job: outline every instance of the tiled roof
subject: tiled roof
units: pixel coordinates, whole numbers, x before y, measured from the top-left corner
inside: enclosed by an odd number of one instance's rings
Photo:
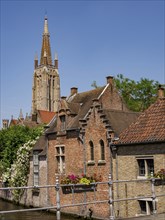
[[[41,123],[46,123],[46,124],[50,122],[55,115],[56,113],[55,112],[51,112],[42,110],[38,110],[38,115],[40,119]]]
[[[15,125],[19,124],[18,123],[18,120],[16,119],[11,119],[10,124],[10,126]]]
[[[60,101],[60,105],[63,109],[67,109],[68,108],[71,112],[71,114],[75,114],[76,116],[72,118],[71,119],[68,123],[67,125],[67,129],[71,129],[79,127],[79,119],[83,119],[84,117],[87,113],[92,105],[93,101],[91,100],[98,98],[98,97],[101,93],[103,91],[104,87],[100,87],[86,92],[85,92],[74,94],[74,96],[70,96],[67,100],[62,100]],[[47,133],[51,132],[56,131],[56,124],[54,121],[50,126],[50,127],[51,128],[47,129]]]
[[[93,101],[91,100],[98,98],[98,97],[101,93],[103,91],[104,87],[100,87],[86,92],[84,92],[76,94],[72,100],[69,105],[73,110],[73,106],[74,107],[78,107],[79,104],[79,108],[74,108],[74,109],[78,114],[77,116],[73,118],[73,120],[69,123],[67,127],[70,128],[74,128],[79,126],[79,119],[83,119],[84,117],[87,113],[92,105]],[[76,105],[77,103],[77,106]]]
[[[131,123],[135,122],[140,114],[141,113],[133,112],[127,112],[116,110],[106,110],[108,109],[104,110],[104,112],[112,128],[115,133],[115,137],[116,136],[118,137],[122,131],[128,127]]]
[[[150,142],[161,141],[165,141],[165,98],[160,98],[162,99],[159,99],[153,104],[144,112],[138,117],[137,121],[132,124],[125,130],[121,133],[120,138],[118,143],[121,144],[131,143]]]

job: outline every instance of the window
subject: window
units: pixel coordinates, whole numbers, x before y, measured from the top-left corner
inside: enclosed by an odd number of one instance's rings
[[[65,171],[65,147],[63,146],[60,146],[56,147],[56,155],[57,169],[56,168],[57,173],[64,173]]]
[[[98,165],[105,165],[106,164],[105,157],[105,150],[104,141],[102,140],[99,141],[100,147],[100,154],[98,162]]]
[[[144,200],[139,200],[140,212],[140,214],[149,215],[153,214],[153,208],[152,201]]]
[[[94,146],[92,141],[89,142],[90,148],[90,160],[93,161],[94,161]]]
[[[60,116],[61,126],[61,131],[64,131],[66,126],[66,117],[67,116],[64,115]]]
[[[33,156],[33,182],[34,186],[38,186],[39,184],[39,152],[38,151],[34,151]]]
[[[105,149],[103,140],[100,140],[100,150],[101,156],[100,154],[101,159],[100,157],[101,160],[105,160]]]
[[[154,162],[153,158],[137,158],[138,166],[138,171],[139,171],[138,175],[144,177],[146,177],[152,174],[153,172],[154,174]]]

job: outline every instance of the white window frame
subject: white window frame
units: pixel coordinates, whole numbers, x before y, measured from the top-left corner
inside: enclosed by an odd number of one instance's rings
[[[146,156],[144,157],[136,157],[137,165],[138,169],[138,173],[137,178],[140,179],[144,179],[148,178],[149,175],[151,175],[151,173],[149,173],[147,160],[153,160],[153,174],[154,172],[154,157],[152,156]],[[140,175],[140,171],[139,162],[138,160],[143,160],[144,162],[144,166],[145,172],[144,170],[144,175]]]
[[[140,215],[138,216],[143,215],[149,215],[153,214],[153,206],[152,199],[150,198],[143,198],[145,199],[140,199],[138,200],[139,204],[140,207],[140,201],[141,201],[145,202],[146,208],[146,213],[142,213],[142,211],[141,209],[141,213],[137,215]],[[156,206],[158,201],[156,198],[155,202],[156,200]],[[149,203],[151,203],[152,209],[150,207]]]
[[[56,147],[55,145],[56,155],[57,170],[58,175],[59,174],[61,174],[65,173],[65,146],[63,145],[57,145]]]

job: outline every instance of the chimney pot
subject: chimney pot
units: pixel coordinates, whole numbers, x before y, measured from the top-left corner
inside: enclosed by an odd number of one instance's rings
[[[106,77],[107,81],[107,85],[108,83],[112,85],[113,83],[113,76],[108,76]]]
[[[67,97],[66,96],[62,96],[61,98],[62,100],[66,100]]]
[[[76,87],[72,87],[71,90],[71,96],[75,94],[77,94],[78,90],[78,88]]]
[[[159,85],[158,92],[158,98],[164,98],[164,87],[163,89],[161,85]]]

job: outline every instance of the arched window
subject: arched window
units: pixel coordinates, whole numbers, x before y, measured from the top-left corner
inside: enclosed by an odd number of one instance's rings
[[[102,140],[100,140],[100,155],[101,159],[100,157],[101,160],[105,160],[105,152],[104,141]]]
[[[94,161],[94,146],[92,141],[89,142],[90,148],[90,160],[93,161]]]

